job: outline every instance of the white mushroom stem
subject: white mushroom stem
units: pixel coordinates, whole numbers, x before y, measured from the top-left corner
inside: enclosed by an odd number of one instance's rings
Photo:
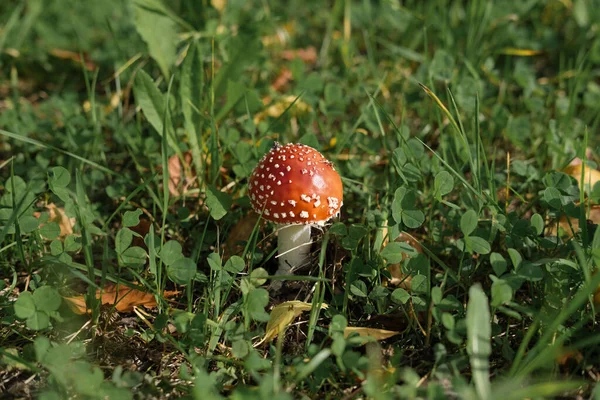
[[[311,236],[311,224],[300,224],[296,225],[277,225],[278,237],[278,252],[279,266],[276,275],[288,275],[292,274],[294,269],[302,266],[306,262],[310,250]]]

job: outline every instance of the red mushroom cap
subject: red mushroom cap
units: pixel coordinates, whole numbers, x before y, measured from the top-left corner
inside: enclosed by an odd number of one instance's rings
[[[276,142],[271,150],[265,155],[254,170],[249,181],[249,194],[253,208],[267,220],[281,224],[322,224],[337,214],[342,206],[343,194],[342,182],[332,163],[316,150],[308,146],[300,144],[288,144],[283,146]]]

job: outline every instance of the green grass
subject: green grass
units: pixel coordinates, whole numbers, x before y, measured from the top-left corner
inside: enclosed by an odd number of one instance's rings
[[[600,184],[589,186],[562,172],[576,156],[594,170],[600,160],[600,10],[599,0],[471,2],[427,1],[229,1],[222,10],[219,1],[110,0],[106,1],[26,0],[0,3],[0,392],[6,398],[185,398],[288,399],[295,398],[372,399],[413,398],[445,399],[599,398],[600,345],[594,296],[600,283],[600,234],[598,212]],[[310,266],[292,276],[272,277],[277,268],[275,227],[252,214],[247,183],[253,168],[275,141],[310,144],[333,161],[345,184],[342,215],[321,231],[314,230]],[[96,290],[108,290],[110,283],[151,293],[157,307],[121,311],[96,299]],[[271,308],[290,299],[307,302],[290,324],[270,317]],[[384,341],[343,334],[348,326],[396,331]],[[75,314],[65,298],[84,295],[89,314]],[[392,284],[389,265],[401,263],[403,284]],[[282,292],[268,291],[271,279],[285,279]],[[273,341],[261,341],[274,328],[279,333]]]

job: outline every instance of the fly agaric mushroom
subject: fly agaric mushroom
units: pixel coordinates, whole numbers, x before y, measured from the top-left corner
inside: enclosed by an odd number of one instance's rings
[[[278,236],[279,267],[276,274],[281,275],[288,274],[305,263],[310,247],[310,233],[312,225],[321,225],[338,214],[342,205],[343,195],[342,182],[332,163],[316,150],[308,146],[300,144],[281,145],[276,142],[271,149],[261,160],[251,175],[248,187],[251,203],[255,211],[262,214],[263,218],[277,224]]]

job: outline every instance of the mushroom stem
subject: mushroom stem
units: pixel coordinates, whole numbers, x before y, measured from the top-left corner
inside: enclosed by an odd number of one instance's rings
[[[295,224],[293,225],[278,225],[278,243],[279,265],[276,274],[283,275],[292,274],[293,270],[303,265],[306,261],[310,249],[311,225],[307,224]]]

